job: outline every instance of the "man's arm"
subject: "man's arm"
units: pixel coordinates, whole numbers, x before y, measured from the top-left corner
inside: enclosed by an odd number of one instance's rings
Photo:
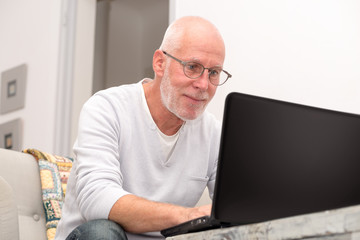
[[[127,232],[138,233],[158,231],[192,219],[206,215],[210,215],[211,205],[207,205],[193,208],[187,208],[180,206],[164,203],[150,201],[134,195],[125,195],[118,200],[113,206],[109,214],[109,220],[115,221],[123,227]]]

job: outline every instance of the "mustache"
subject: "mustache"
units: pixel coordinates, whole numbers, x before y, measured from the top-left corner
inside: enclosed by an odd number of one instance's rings
[[[189,97],[199,100],[208,100],[209,98],[209,94],[206,92],[199,92],[197,93],[187,93],[186,95]]]

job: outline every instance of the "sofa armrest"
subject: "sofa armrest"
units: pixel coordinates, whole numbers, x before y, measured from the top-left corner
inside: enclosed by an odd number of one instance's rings
[[[46,233],[45,214],[42,199],[41,187],[38,163],[33,156],[20,152],[4,149],[0,149],[0,175],[12,188],[18,213],[19,231],[19,240],[46,240]]]

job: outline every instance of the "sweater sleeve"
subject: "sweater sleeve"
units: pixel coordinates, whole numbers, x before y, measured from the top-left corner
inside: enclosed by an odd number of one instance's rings
[[[118,147],[120,132],[120,124],[115,113],[114,107],[108,99],[99,95],[95,95],[85,104],[81,112],[79,122],[78,138],[74,148],[77,162],[76,167],[76,185],[77,203],[81,213],[87,221],[95,219],[107,219],[110,211],[112,207],[119,198],[129,193],[122,188],[122,178]]]

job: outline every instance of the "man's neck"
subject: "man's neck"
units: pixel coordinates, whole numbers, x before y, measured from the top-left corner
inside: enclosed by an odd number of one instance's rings
[[[155,85],[159,83],[154,80],[143,84],[145,96],[150,113],[153,119],[160,131],[166,135],[170,136],[175,134],[181,127],[184,123],[184,121],[176,116],[176,115],[172,113],[166,108],[162,102],[161,98],[160,87]]]

